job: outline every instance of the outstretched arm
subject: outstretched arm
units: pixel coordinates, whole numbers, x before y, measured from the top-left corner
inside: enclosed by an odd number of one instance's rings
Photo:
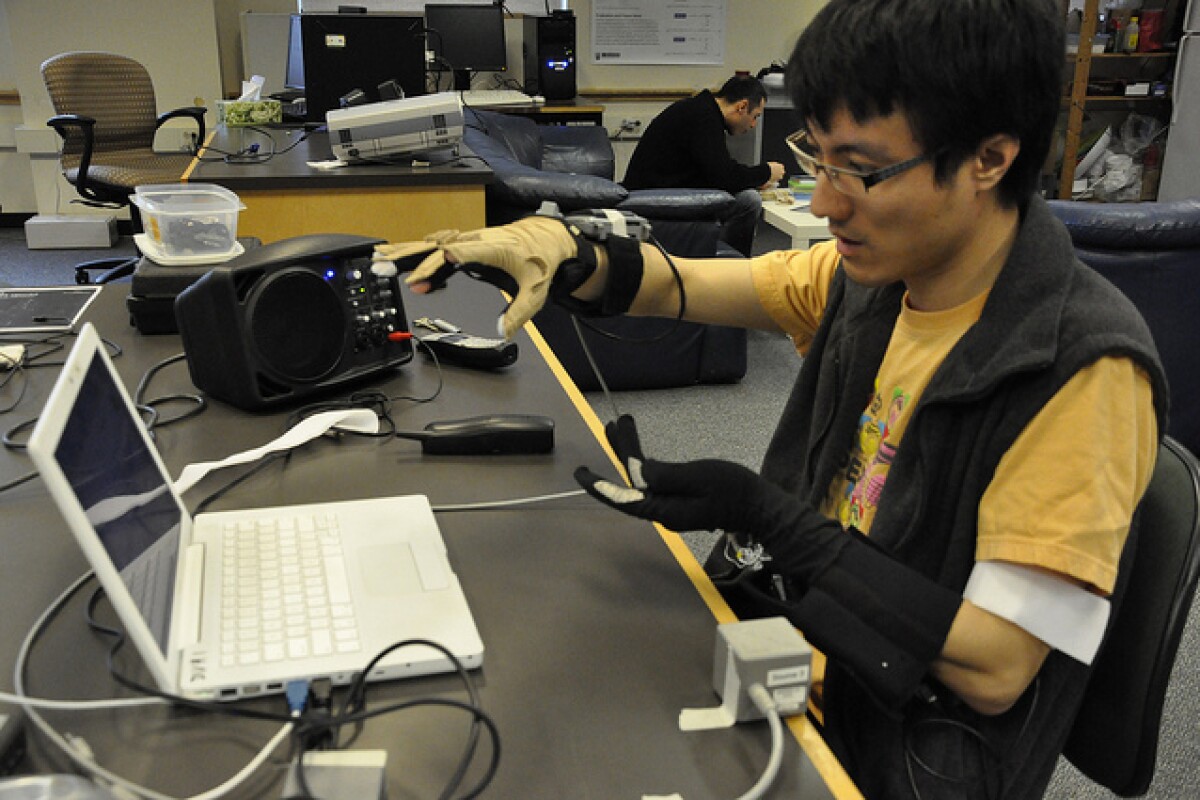
[[[460,270],[497,285],[514,296],[500,320],[500,333],[508,339],[551,298],[570,305],[596,303],[596,313],[672,317],[679,315],[681,283],[686,301],[685,319],[700,322],[769,329],[777,328],[760,304],[751,281],[749,263],[742,259],[703,259],[669,258],[653,244],[622,242],[596,243],[582,237],[578,230],[556,218],[535,215],[504,226],[467,232],[441,231],[423,241],[377,246],[375,259],[399,262],[402,270],[412,270],[405,281],[413,290],[422,293],[441,288],[453,273]],[[677,281],[671,265],[680,273]]]

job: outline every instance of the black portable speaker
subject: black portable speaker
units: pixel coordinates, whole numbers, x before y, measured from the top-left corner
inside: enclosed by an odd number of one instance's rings
[[[406,363],[414,357],[411,339],[389,335],[408,331],[398,280],[390,263],[372,264],[372,251],[381,240],[352,235],[320,234],[282,240],[250,251],[209,272],[177,296],[175,313],[193,383],[208,395],[248,411],[291,402]]]

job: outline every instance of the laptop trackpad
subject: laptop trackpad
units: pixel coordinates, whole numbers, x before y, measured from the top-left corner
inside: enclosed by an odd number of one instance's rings
[[[445,589],[449,584],[445,560],[436,549],[417,544],[413,548],[404,543],[365,547],[360,551],[360,561],[365,586],[369,594],[376,596],[400,595]]]

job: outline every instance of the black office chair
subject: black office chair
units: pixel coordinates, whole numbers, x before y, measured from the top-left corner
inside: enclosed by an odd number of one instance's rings
[[[1200,574],[1200,463],[1185,447],[1166,436],[1149,487],[1140,507],[1141,521],[1126,594],[1097,657],[1083,701],[1064,750],[1065,757],[1086,776],[1124,798],[1145,795],[1154,774],[1165,693]]]
[[[105,52],[68,52],[48,58],[40,67],[56,115],[46,122],[64,139],[60,161],[65,178],[74,185],[82,199],[75,201],[91,206],[114,208],[130,205],[129,198],[138,185],[180,182],[194,156],[187,153],[156,153],[153,147],[155,134],[164,121],[184,116],[197,122],[199,143],[205,133],[204,107],[184,107],[158,115],[153,85],[146,68],[130,58]],[[76,266],[76,282],[90,283],[89,270],[108,270],[95,280],[102,283],[132,272],[138,258],[95,260]],[[135,207],[130,206],[135,230],[140,230],[140,220]]]

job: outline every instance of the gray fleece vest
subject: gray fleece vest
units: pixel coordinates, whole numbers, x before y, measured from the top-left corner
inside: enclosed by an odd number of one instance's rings
[[[918,402],[892,467],[871,528],[871,539],[905,563],[943,585],[961,592],[974,565],[978,506],[1000,460],[1029,421],[1076,372],[1105,355],[1128,355],[1151,375],[1160,431],[1166,428],[1166,383],[1149,331],[1134,307],[1117,289],[1075,259],[1068,233],[1036,197],[1024,216],[1018,238],[978,321],[949,353]],[[978,797],[1005,798],[1041,797],[1085,687],[1088,667],[1054,651],[1033,685],[1011,711],[993,718],[977,715],[939,685],[909,702],[900,715],[879,708],[845,671],[830,663],[826,679],[825,732],[832,747],[868,798],[914,797],[906,767],[915,755],[944,772],[970,776],[991,769],[990,790],[980,781],[956,783],[934,778],[917,765],[913,768],[921,799]],[[819,506],[837,472],[844,467],[899,312],[904,286],[870,289],[854,284],[839,270],[834,280],[829,305],[767,453],[762,474]],[[946,720],[964,723],[979,734],[980,739]],[[1119,603],[1124,587],[1120,580],[1112,602]],[[1136,538],[1136,521],[1126,556]]]

